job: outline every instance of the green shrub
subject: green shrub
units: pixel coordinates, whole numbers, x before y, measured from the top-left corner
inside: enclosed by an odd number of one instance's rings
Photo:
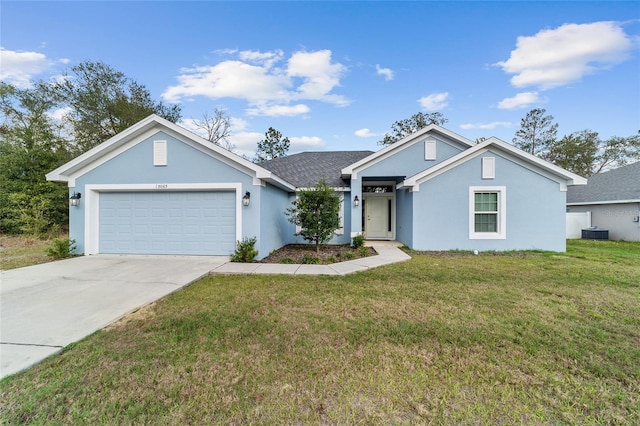
[[[364,234],[360,234],[353,237],[353,244],[352,244],[354,248],[359,249],[359,248],[364,246],[365,242],[365,238]]]
[[[341,252],[340,255],[341,260],[351,260],[355,258],[355,254],[352,252],[349,251],[345,252]]]
[[[321,260],[319,257],[306,253],[303,255],[302,262],[304,264],[318,264],[322,261]]]
[[[366,257],[369,255],[369,251],[367,247],[363,246],[361,246],[358,248],[358,252],[361,258],[362,257]]]
[[[47,255],[56,259],[62,259],[71,257],[73,255],[76,248],[76,243],[74,239],[64,238],[56,238],[52,240],[51,244],[46,251]]]
[[[258,238],[254,237],[249,238],[245,236],[242,241],[237,241],[237,245],[234,253],[231,257],[231,262],[251,263],[258,254],[258,250],[255,250],[255,244]]]
[[[327,264],[330,264],[338,262],[338,258],[337,260],[336,256],[331,256],[327,258],[326,261]]]
[[[296,262],[296,260],[290,257],[284,257],[279,260],[278,263],[283,264],[295,264]]]

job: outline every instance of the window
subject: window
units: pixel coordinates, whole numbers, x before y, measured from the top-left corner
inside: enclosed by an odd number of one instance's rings
[[[363,193],[392,193],[393,191],[393,186],[391,185],[365,185],[362,190]]]
[[[153,143],[153,156],[154,166],[167,166],[167,140],[155,140]]]
[[[470,210],[469,227],[469,239],[506,239],[506,187],[470,187],[469,210]]]

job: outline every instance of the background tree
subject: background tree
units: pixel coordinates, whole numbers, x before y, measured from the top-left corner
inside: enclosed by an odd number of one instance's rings
[[[598,155],[599,141],[598,133],[588,130],[584,130],[579,132],[575,132],[569,135],[565,135],[562,139],[552,143],[544,157],[547,160],[558,166],[584,177],[590,177]]]
[[[601,140],[597,132],[587,130],[583,130],[565,136],[560,140],[551,144],[544,158],[557,165],[584,177],[588,177],[614,167],[619,167],[640,160],[640,133],[629,137],[622,137],[614,136],[606,140]]]
[[[265,134],[265,138],[257,143],[258,144],[254,162],[260,162],[286,156],[287,153],[290,147],[290,142],[287,137],[283,137],[281,133],[270,126],[268,130]]]
[[[298,191],[298,198],[292,202],[292,207],[285,210],[290,222],[301,228],[301,231],[297,235],[301,235],[304,240],[315,243],[316,253],[319,253],[319,245],[325,243],[330,240],[334,233],[340,226],[339,210],[340,208],[340,198],[333,189],[322,179],[313,189]]]
[[[56,123],[51,114],[58,105],[54,94],[46,84],[39,83],[30,89],[19,89],[4,83],[0,83],[0,113],[2,117],[2,130],[0,134],[0,231],[10,233],[26,233],[36,235],[59,231],[68,219],[68,191],[65,185],[46,181],[45,175],[71,158],[67,148],[69,142],[61,136],[61,125]]]
[[[234,151],[235,147],[229,140],[231,133],[231,128],[230,119],[224,110],[221,110],[215,107],[213,115],[209,115],[209,113],[205,112],[202,120],[193,120],[194,126],[199,130],[204,133],[208,141],[221,146],[230,151]]]
[[[420,111],[409,118],[397,121],[392,124],[391,131],[390,133],[386,133],[383,139],[378,142],[379,145],[389,145],[431,124],[435,124],[441,126],[445,124],[448,120],[439,112],[425,114]]]
[[[516,133],[512,141],[515,146],[533,155],[537,155],[541,156],[545,154],[550,144],[554,143],[556,139],[558,124],[553,122],[554,117],[551,115],[545,115],[546,109],[532,109],[525,117],[521,119],[521,128]]]
[[[55,84],[54,88],[62,104],[66,106],[68,111],[66,117],[72,126],[75,145],[77,153],[82,153],[106,140],[151,114],[156,114],[172,122],[177,122],[181,116],[181,108],[176,105],[167,106],[161,102],[154,102],[147,88],[104,63],[85,61],[71,68],[71,73],[66,73],[63,79]]]
[[[600,143],[598,160],[593,168],[593,175],[609,169],[623,166],[640,160],[640,130],[637,134],[626,137],[622,137],[614,136],[605,141]]]

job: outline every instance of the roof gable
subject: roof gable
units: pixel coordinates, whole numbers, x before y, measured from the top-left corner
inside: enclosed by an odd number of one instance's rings
[[[292,185],[265,169],[165,119],[154,114],[142,120],[88,151],[52,171],[46,175],[47,180],[54,181],[68,182],[70,186],[74,186],[76,178],[99,166],[111,158],[124,152],[159,131],[164,131],[207,155],[213,156],[227,164],[242,171],[255,178],[264,180],[284,189],[293,189]]]
[[[567,204],[581,204],[610,203],[618,201],[631,202],[640,202],[640,161],[632,164],[594,175],[589,178],[585,186],[570,188],[567,195]]]
[[[385,147],[358,161],[343,168],[341,172],[344,178],[349,177],[358,171],[385,159],[397,152],[417,142],[429,134],[440,135],[444,136],[458,143],[466,148],[474,146],[474,142],[470,140],[435,124],[430,125],[421,129],[414,133],[405,137],[394,143]]]
[[[397,187],[402,188],[408,188],[413,191],[419,190],[420,184],[465,162],[482,154],[490,149],[496,149],[506,154],[510,159],[551,179],[560,183],[562,190],[566,190],[567,185],[586,185],[586,179],[521,150],[494,137],[492,137],[442,162],[435,166],[408,178]]]

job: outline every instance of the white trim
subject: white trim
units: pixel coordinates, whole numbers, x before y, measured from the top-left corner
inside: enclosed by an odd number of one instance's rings
[[[430,132],[438,133],[464,146],[472,147],[475,144],[470,140],[435,124],[432,124],[396,142],[391,144],[384,148],[342,169],[341,173],[343,177],[351,176],[352,180],[356,178],[359,171],[376,163],[385,159],[394,154],[394,151],[404,149],[405,145],[410,146],[423,140],[423,136]],[[450,143],[441,139],[437,139],[443,142]]]
[[[99,254],[99,214],[100,192],[172,192],[195,191],[234,191],[236,195],[235,210],[236,208],[236,241],[242,240],[242,200],[243,192],[241,183],[223,183],[219,184],[211,183],[172,184],[158,183],[152,184],[89,184],[85,185],[85,193],[83,196],[85,208],[84,243],[84,255]]]
[[[269,171],[183,128],[176,124],[154,114],[144,119],[83,154],[46,174],[46,180],[68,182],[70,187],[74,187],[76,178],[99,166],[110,159],[137,144],[162,131],[175,138],[233,167],[258,179],[268,180],[273,184],[283,189],[294,191],[295,187],[281,178],[276,176]]]
[[[491,147],[501,152],[504,157],[528,169],[559,183],[561,191],[566,191],[567,185],[586,185],[587,179],[570,172],[532,155],[525,152],[494,137],[472,147],[432,167],[406,179],[402,183],[398,184],[397,188],[412,187],[418,186],[428,180],[488,151]]]
[[[345,196],[344,192],[341,192],[339,196],[340,197],[339,214],[339,223],[340,227],[335,232],[336,235],[343,235],[344,233],[344,224],[345,222],[344,218],[345,204]]]
[[[81,176],[100,166],[121,154],[129,149],[139,142],[137,138],[115,148],[111,151],[107,152],[103,155],[90,163],[78,165],[81,167],[65,176],[68,180],[68,187],[76,187],[76,179]],[[158,133],[152,129],[140,135],[141,140],[149,138]],[[47,175],[47,180],[54,180],[49,178],[49,175]]]
[[[482,179],[495,179],[495,157],[483,157],[482,160]]]
[[[469,212],[469,239],[506,239],[506,217],[507,213],[506,206],[506,186],[469,186],[469,204],[468,208]],[[498,204],[497,221],[498,231],[494,233],[482,232],[475,232],[475,194],[479,192],[498,192]]]
[[[166,140],[153,140],[153,166],[167,166],[168,150],[167,145],[168,145]]]
[[[617,204],[640,203],[640,199],[631,199],[629,200],[619,200],[601,201],[581,202],[567,203],[567,206],[573,206],[594,205]]]

